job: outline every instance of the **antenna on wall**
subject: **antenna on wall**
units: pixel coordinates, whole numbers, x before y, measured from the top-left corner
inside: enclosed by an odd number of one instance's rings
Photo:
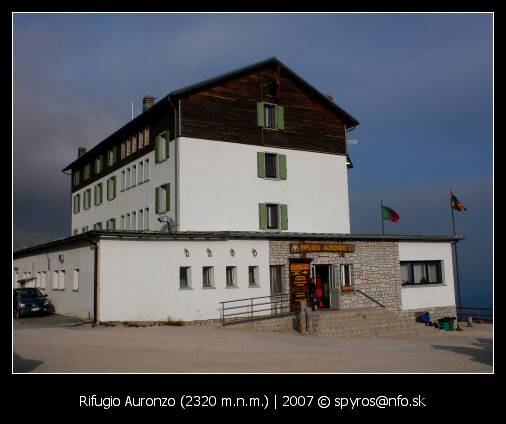
[[[131,103],[131,120],[133,120],[134,116],[134,100],[132,100]]]

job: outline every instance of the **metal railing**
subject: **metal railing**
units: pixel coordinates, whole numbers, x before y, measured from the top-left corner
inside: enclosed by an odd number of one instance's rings
[[[493,308],[468,307],[457,307],[457,317],[459,321],[465,320],[469,317],[476,321],[489,322],[493,322]]]
[[[256,320],[284,316],[290,314],[290,295],[283,292],[283,294],[242,299],[220,302],[220,321],[222,325],[226,325],[244,322],[250,322]]]
[[[358,289],[353,290],[361,294],[378,305],[383,308],[385,308],[385,306],[381,303],[372,297],[362,291]]]

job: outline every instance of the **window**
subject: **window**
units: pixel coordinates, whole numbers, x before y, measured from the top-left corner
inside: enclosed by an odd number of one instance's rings
[[[278,86],[277,82],[273,79],[272,78],[268,78],[268,79],[262,82],[261,90],[261,94],[262,96],[266,96],[277,97],[278,95]]]
[[[145,208],[144,215],[144,230],[148,231],[149,229],[149,208]]]
[[[186,267],[180,267],[180,289],[186,289],[191,288],[191,267],[184,266]]]
[[[285,180],[287,179],[286,155],[282,154],[267,153],[261,152],[257,152],[257,158],[258,178],[267,178]]]
[[[113,200],[116,196],[116,176],[113,176],[107,180],[107,200]]]
[[[60,270],[59,272],[58,270],[58,289],[60,290],[64,290],[65,288],[65,272],[64,270]]]
[[[79,213],[80,209],[80,194],[76,194],[73,199],[73,208],[74,214],[75,214]]]
[[[270,267],[270,277],[271,291],[271,295],[277,295],[282,293],[282,274],[283,266],[279,265],[275,265]]]
[[[132,143],[131,139],[128,139],[126,142],[126,156],[129,156],[131,154],[132,150]]]
[[[125,189],[129,189],[130,187],[130,180],[131,176],[130,175],[131,173],[130,168],[127,168],[126,173],[126,178]]]
[[[96,207],[102,203],[103,184],[101,183],[100,183],[95,186],[94,195],[94,203]]]
[[[284,230],[288,230],[288,214],[287,205],[269,204],[259,204],[259,228],[263,230],[279,229]]]
[[[144,178],[143,173],[143,163],[142,161],[138,163],[137,183],[138,184],[144,183],[142,182],[144,181],[143,178]]]
[[[94,224],[94,230],[102,230],[102,222],[98,222]]]
[[[278,176],[278,166],[277,155],[275,154],[265,154],[265,176],[268,178],[277,178]]]
[[[121,144],[120,151],[120,155],[121,159],[124,159],[126,156],[126,142],[122,142]]]
[[[203,288],[213,288],[214,286],[214,267],[210,266],[206,266],[204,267],[203,268]]]
[[[267,128],[275,128],[275,106],[273,105],[265,104],[264,107],[264,127]]]
[[[146,127],[144,130],[144,144],[145,146],[149,145],[150,142],[149,137],[149,127]]]
[[[78,233],[78,229],[74,229],[73,231],[73,235],[77,235]]]
[[[279,130],[284,130],[284,108],[281,106],[272,103],[260,102],[257,105],[257,122],[258,126],[265,128]]]
[[[236,274],[236,267],[234,266],[227,266],[226,269],[226,287],[229,288],[233,287],[237,287]]]
[[[121,230],[125,230],[126,229],[125,224],[125,215],[121,215]]]
[[[141,210],[138,210],[138,221],[137,228],[139,231],[143,230],[143,209],[139,209]]]
[[[83,176],[84,180],[88,180],[90,178],[91,174],[91,166],[90,164],[86,164],[84,167]]]
[[[131,230],[136,230],[136,226],[137,222],[136,217],[136,213],[134,210],[131,215]]]
[[[87,224],[86,226],[83,226],[82,229],[82,233],[83,233],[87,232],[89,228]]]
[[[149,163],[149,159],[146,159],[144,162],[144,181],[148,181],[150,177],[150,170]]]
[[[84,191],[83,207],[86,211],[87,210],[90,208],[91,204],[91,189],[88,189]]]
[[[106,229],[111,230],[115,230],[116,228],[116,220],[115,218],[111,218],[107,220],[106,225]]]
[[[135,153],[137,150],[137,137],[138,136],[134,135],[131,140],[132,140],[132,153]]]
[[[122,171],[121,176],[121,191],[124,191],[126,188],[126,171]]]
[[[159,163],[165,160],[169,157],[169,132],[165,131],[158,136],[155,141],[155,162]]]
[[[79,291],[79,269],[74,269],[73,272],[73,291]]]
[[[170,210],[170,184],[165,184],[155,189],[155,209],[157,214],[161,214],[166,212]]]
[[[346,288],[351,287],[353,286],[352,277],[352,265],[350,264],[342,264],[341,267],[341,284],[342,288]]]
[[[136,165],[133,165],[132,169],[131,170],[131,186],[135,186],[137,182],[137,178]]]
[[[73,171],[73,182],[74,186],[75,186],[79,185],[80,181],[80,170],[78,169]]]
[[[95,159],[95,174],[98,174],[102,171],[103,167],[103,157],[101,154],[99,157]]]
[[[142,131],[138,133],[138,148],[139,150],[143,148],[144,146],[144,136],[143,131]]]
[[[130,213],[127,213],[126,216],[125,225],[125,229],[128,230],[130,229]]]
[[[110,166],[114,165],[115,161],[115,157],[114,152],[113,150],[109,150],[107,153],[107,162],[108,166]]]
[[[249,266],[248,269],[248,275],[249,287],[255,287],[259,286],[259,282],[258,275],[259,270],[258,266]]]
[[[267,228],[270,229],[277,229],[279,226],[279,209],[278,205],[272,204],[268,204],[267,207]]]
[[[401,262],[401,268],[402,284],[405,285],[430,284],[443,284],[441,261],[412,261],[410,262]]]

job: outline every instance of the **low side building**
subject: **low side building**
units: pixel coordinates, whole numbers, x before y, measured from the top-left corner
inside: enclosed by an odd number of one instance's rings
[[[323,290],[322,309],[332,310],[376,307],[380,305],[395,312],[409,314],[422,310],[429,311],[436,317],[455,313],[455,297],[451,245],[459,237],[425,236],[385,236],[373,235],[237,232],[144,233],[117,231],[92,231],[14,253],[14,287],[23,276],[36,277],[29,284],[47,293],[54,303],[56,312],[104,322],[115,321],[217,320],[220,316],[220,302],[232,300],[289,294],[293,311],[306,296],[309,278],[319,279]]]

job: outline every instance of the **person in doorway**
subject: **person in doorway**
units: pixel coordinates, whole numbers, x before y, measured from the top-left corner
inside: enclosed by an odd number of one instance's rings
[[[317,298],[319,303],[319,307],[322,308],[324,307],[323,296],[323,291],[321,277],[319,273],[318,273],[316,277],[316,283],[315,294]]]
[[[313,280],[314,279],[311,279],[308,285],[308,290],[307,294],[308,298],[308,305],[313,309],[311,310],[315,311],[318,309],[318,300],[315,294],[316,288],[316,286]]]

